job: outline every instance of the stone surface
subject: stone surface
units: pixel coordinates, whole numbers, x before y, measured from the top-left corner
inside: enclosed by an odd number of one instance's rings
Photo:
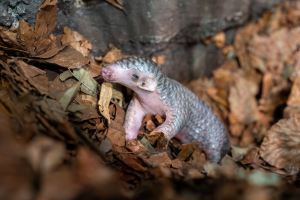
[[[138,0],[123,1],[124,6],[124,10],[119,9],[104,1],[92,0],[58,0],[58,7],[57,26],[54,34],[62,34],[64,26],[68,26],[73,30],[77,31],[94,44],[93,55],[98,56],[108,50],[108,44],[111,43],[122,50],[123,53],[130,55],[134,54],[147,56],[162,55],[166,57],[165,63],[162,67],[164,72],[170,77],[180,81],[185,81],[202,76],[210,75],[211,71],[220,65],[224,57],[220,51],[212,44],[205,46],[202,42],[204,39],[217,33],[222,30],[226,30],[226,44],[230,44],[234,36],[235,28],[252,18],[256,19],[263,11],[272,9],[285,0],[191,0],[187,1],[181,0],[142,1]],[[4,13],[0,17],[0,25],[10,26],[16,21],[23,18],[31,25],[34,26],[35,20],[41,0],[6,0],[0,3],[0,13]]]

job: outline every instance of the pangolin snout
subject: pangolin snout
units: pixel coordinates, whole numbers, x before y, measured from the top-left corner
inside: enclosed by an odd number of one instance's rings
[[[101,73],[101,74],[104,79],[104,80],[109,81],[111,79],[111,75],[112,75],[111,71],[105,68],[102,68]]]

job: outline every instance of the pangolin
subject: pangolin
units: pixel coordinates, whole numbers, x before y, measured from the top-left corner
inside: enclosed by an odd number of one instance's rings
[[[221,157],[230,151],[230,143],[225,126],[209,107],[197,96],[187,88],[178,82],[166,76],[158,65],[150,59],[140,56],[133,56],[118,60],[103,67],[101,71],[101,75],[105,81],[110,82],[118,83],[127,87],[134,91],[134,95],[127,109],[125,119],[124,126],[126,134],[126,140],[137,139],[138,132],[142,124],[142,120],[146,114],[154,115],[157,114],[166,118],[163,124],[157,127],[154,131],[160,131],[164,133],[168,140],[175,136],[180,139],[183,143],[192,142],[199,142],[199,148],[205,152],[208,159],[217,162],[219,161]]]

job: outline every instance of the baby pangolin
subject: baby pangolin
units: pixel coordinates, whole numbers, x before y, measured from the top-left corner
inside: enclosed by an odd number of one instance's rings
[[[230,151],[230,142],[224,125],[220,120],[206,104],[192,92],[187,88],[178,82],[165,76],[159,66],[151,60],[140,56],[131,56],[114,62],[103,67],[101,74],[105,81],[118,83],[127,87],[134,91],[134,96],[129,105],[126,114],[124,125],[126,133],[126,140],[137,139],[138,131],[142,124],[142,120],[146,114],[154,115],[157,114],[166,117],[166,121],[153,131],[160,131],[164,133],[168,140],[175,136],[180,139],[183,143],[192,142],[200,142],[199,148],[205,152],[209,160],[218,162],[222,156]]]

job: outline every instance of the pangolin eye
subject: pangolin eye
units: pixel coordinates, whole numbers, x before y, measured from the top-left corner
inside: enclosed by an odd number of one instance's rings
[[[135,74],[132,75],[133,79],[138,80],[139,78],[139,76]]]

